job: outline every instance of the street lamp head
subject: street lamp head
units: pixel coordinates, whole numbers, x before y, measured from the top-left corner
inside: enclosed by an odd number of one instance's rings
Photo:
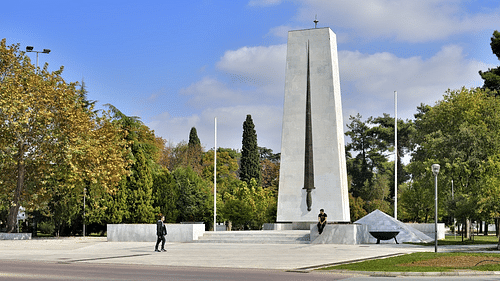
[[[432,171],[435,176],[437,176],[439,172],[440,168],[440,165],[438,164],[433,164],[432,167]]]
[[[49,49],[43,49],[42,53],[48,53],[46,54],[50,53],[51,50]]]
[[[26,49],[27,52],[32,52],[34,47],[32,46],[27,46]]]

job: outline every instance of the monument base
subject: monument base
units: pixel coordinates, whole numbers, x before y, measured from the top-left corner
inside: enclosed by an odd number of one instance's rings
[[[308,230],[310,229],[310,225],[316,222],[292,222],[288,223],[265,223],[263,226],[263,230]]]
[[[156,242],[157,238],[156,233],[156,224],[107,224],[107,242]],[[167,232],[166,240],[169,242],[192,242],[197,239],[205,233],[205,225],[201,223],[186,224],[166,224]]]
[[[369,243],[370,236],[367,225],[357,224],[327,224],[324,229],[321,235],[318,232],[317,224],[310,224],[310,238],[311,244],[346,244],[350,245],[365,244]]]

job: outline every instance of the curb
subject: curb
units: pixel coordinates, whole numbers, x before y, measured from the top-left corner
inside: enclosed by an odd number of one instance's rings
[[[393,253],[395,254],[391,254],[378,256],[366,258],[352,260],[340,262],[326,264],[311,266],[293,269],[291,270],[285,270],[288,272],[296,272],[307,273],[313,270],[315,270],[327,267],[346,264],[361,262],[371,260],[380,259],[404,255],[404,253]]]
[[[442,272],[387,272],[365,271],[360,271],[338,270],[329,270],[324,272],[338,273],[349,274],[357,274],[376,277],[388,277],[411,276],[447,276],[451,277],[456,276],[481,276],[485,275],[487,276],[500,275],[500,271],[464,271]]]

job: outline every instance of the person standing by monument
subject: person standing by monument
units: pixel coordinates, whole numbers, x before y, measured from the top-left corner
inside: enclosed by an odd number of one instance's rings
[[[160,252],[160,250],[158,250],[159,243],[162,242],[161,250],[162,252],[166,252],[165,247],[166,240],[165,235],[167,235],[167,230],[165,225],[164,222],[165,217],[164,216],[160,216],[162,217],[157,221],[157,241],[155,247],[155,252]]]
[[[319,234],[322,234],[323,230],[326,225],[327,221],[327,215],[328,214],[324,213],[324,209],[320,209],[320,213],[318,215],[318,222],[317,227],[318,225],[318,230]]]

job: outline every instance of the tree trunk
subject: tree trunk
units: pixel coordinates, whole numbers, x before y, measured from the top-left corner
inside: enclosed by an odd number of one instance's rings
[[[464,227],[465,237],[466,239],[470,239],[471,237],[471,223],[470,219],[466,218],[465,221],[465,229]]]
[[[462,242],[464,241],[464,223],[461,223],[460,226],[460,230]]]
[[[488,236],[488,226],[489,226],[487,221],[486,223],[485,221],[484,230],[484,236]]]
[[[17,228],[17,215],[19,210],[21,193],[24,185],[25,170],[24,155],[24,144],[21,144],[20,146],[18,158],[17,181],[16,187],[12,204],[10,208],[9,207],[9,212],[7,222],[7,233],[13,233]]]

